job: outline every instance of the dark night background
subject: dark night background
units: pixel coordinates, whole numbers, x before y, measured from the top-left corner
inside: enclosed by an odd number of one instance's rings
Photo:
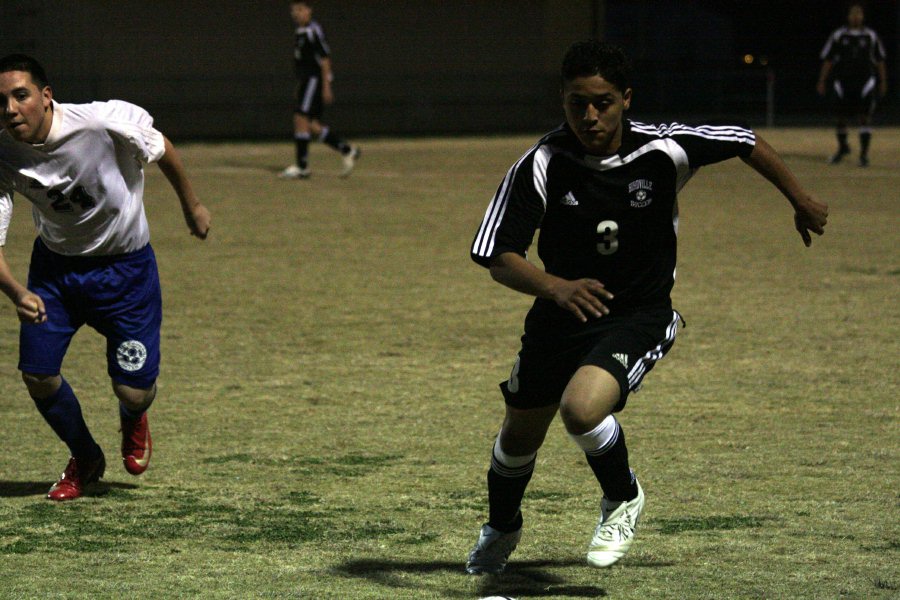
[[[818,56],[829,34],[846,20],[848,2],[799,0],[778,2],[728,0],[719,2],[650,0],[645,1],[612,1],[606,2],[605,37],[623,47],[635,60],[636,109],[662,113],[720,112],[728,114],[744,113],[756,121],[764,109],[767,74],[774,77],[776,123],[810,122],[830,115],[830,104],[814,92],[820,64]],[[877,112],[881,121],[897,121],[899,74],[897,60],[900,49],[897,32],[900,13],[896,0],[866,2],[866,21],[880,36],[888,54],[889,93]],[[642,105],[637,98],[649,91],[651,97]],[[743,59],[746,54],[753,55],[754,63],[746,65]]]
[[[830,104],[815,93],[820,52],[830,32],[845,22],[847,3],[842,0],[717,0],[316,0],[314,17],[323,24],[334,54],[336,104],[328,109],[327,120],[349,135],[479,134],[543,131],[560,123],[558,67],[568,43],[594,35],[608,39],[624,47],[635,61],[633,116],[646,119],[739,118],[753,125],[831,125]],[[35,55],[48,69],[57,99],[72,102],[121,97],[146,107],[164,130],[180,138],[282,138],[289,137],[293,83],[291,59],[293,35],[287,0],[199,0],[188,2],[181,0],[3,0],[0,4],[0,53],[19,51]],[[900,8],[897,0],[868,1],[867,22],[880,34],[887,51],[889,93],[876,112],[875,125],[900,124]],[[767,113],[767,82],[773,82],[774,113]]]

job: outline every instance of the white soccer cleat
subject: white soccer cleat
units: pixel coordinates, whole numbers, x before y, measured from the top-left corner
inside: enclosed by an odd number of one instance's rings
[[[353,145],[348,153],[342,155],[343,164],[343,168],[340,174],[341,177],[347,177],[352,172],[361,153],[360,148]]]
[[[516,547],[521,537],[521,528],[513,532],[505,533],[495,529],[488,524],[484,524],[481,529],[478,541],[469,554],[466,566],[467,573],[477,575],[485,573],[499,575],[505,569],[510,555]]]
[[[278,177],[285,179],[304,179],[309,178],[311,173],[308,168],[302,169],[296,165],[290,165],[279,173]]]
[[[587,561],[591,566],[601,568],[608,567],[616,563],[626,554],[633,542],[636,528],[644,505],[644,494],[640,484],[636,482],[639,494],[632,500],[620,502],[611,502],[605,496],[601,501],[601,518],[594,532],[587,555]]]

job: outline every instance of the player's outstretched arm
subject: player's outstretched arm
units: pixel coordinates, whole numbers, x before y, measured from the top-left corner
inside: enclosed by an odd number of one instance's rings
[[[614,297],[599,281],[592,279],[566,280],[543,271],[515,252],[505,252],[493,258],[490,265],[490,271],[494,280],[514,290],[531,295],[552,300],[583,322],[588,321],[588,315],[598,318],[610,313],[608,308],[603,304],[603,300],[610,300]]]
[[[47,320],[45,307],[42,299],[19,283],[13,276],[3,253],[2,247],[0,247],[0,288],[9,298],[15,304],[20,321],[27,323],[40,324]]]
[[[827,204],[821,202],[805,190],[775,150],[761,137],[757,133],[755,146],[749,157],[742,159],[749,165],[771,182],[781,191],[790,202],[795,211],[794,219],[796,228],[808,248],[812,242],[810,231],[821,236],[824,232],[824,227],[827,223],[828,209]]]
[[[186,222],[192,234],[201,239],[206,239],[210,228],[211,216],[209,211],[196,197],[186,171],[177,152],[169,139],[164,137],[165,149],[164,155],[158,162],[159,167],[175,191],[179,198]]]

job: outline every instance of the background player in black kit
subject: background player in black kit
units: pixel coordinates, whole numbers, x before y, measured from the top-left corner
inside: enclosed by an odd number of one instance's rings
[[[859,159],[860,166],[869,166],[868,154],[871,138],[870,122],[876,106],[876,86],[879,99],[887,94],[887,86],[885,62],[886,53],[877,33],[864,25],[865,15],[863,5],[852,2],[847,13],[847,25],[836,29],[829,37],[820,54],[822,62],[816,91],[823,97],[826,93],[826,84],[830,76],[833,77],[832,87],[837,101],[837,117],[836,134],[839,148],[829,161],[833,164],[840,162],[850,151],[848,140],[848,122],[854,121],[859,127],[860,154]]]
[[[489,518],[467,560],[468,573],[501,573],[520,538],[523,520],[519,507],[548,427],[558,410],[568,433],[583,451],[602,489],[601,516],[590,543],[587,558],[590,565],[602,568],[616,563],[631,546],[644,501],[644,493],[629,467],[624,433],[613,414],[623,408],[629,393],[638,389],[644,376],[673,344],[680,317],[672,308],[670,294],[674,281],[678,216],[676,194],[699,167],[738,156],[774,184],[789,200],[795,211],[795,225],[807,247],[811,244],[811,232],[822,235],[828,208],[806,192],[773,149],[751,130],[737,126],[647,125],[623,118],[632,98],[625,56],[619,49],[599,41],[573,43],[562,64],[562,100],[567,123],[545,136],[511,167],[490,204],[470,251],[474,261],[488,268],[494,280],[515,290],[537,297],[525,320],[525,335],[509,380],[500,385],[506,404],[506,415],[494,445],[488,474]],[[546,268],[542,271],[524,257],[539,227],[538,253]]]
[[[296,102],[294,113],[295,164],[289,166],[280,173],[280,177],[306,179],[311,173],[308,164],[308,148],[313,135],[342,154],[343,164],[341,176],[346,177],[351,173],[360,154],[359,148],[351,145],[331,131],[329,127],[321,123],[324,105],[330,105],[333,101],[332,83],[333,75],[329,49],[321,26],[312,19],[312,5],[309,0],[290,2],[291,17],[296,25],[294,54],[295,72],[298,81],[296,89]]]

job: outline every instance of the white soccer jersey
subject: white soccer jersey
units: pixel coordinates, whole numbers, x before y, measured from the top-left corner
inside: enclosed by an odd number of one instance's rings
[[[143,109],[121,100],[84,104],[61,104],[53,101],[53,120],[46,142],[34,145],[16,141],[5,130],[0,135],[0,245],[4,244],[12,205],[12,193],[16,192],[28,198],[33,204],[33,217],[39,235],[48,248],[60,254],[80,256],[116,255],[140,249],[149,242],[149,229],[142,202],[144,182],[143,164],[159,160],[165,152],[163,135],[153,127],[153,118]]]

